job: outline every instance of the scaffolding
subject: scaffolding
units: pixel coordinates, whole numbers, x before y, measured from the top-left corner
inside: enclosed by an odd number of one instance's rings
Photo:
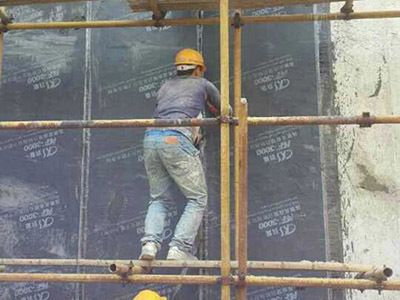
[[[132,20],[36,23],[13,23],[4,10],[0,9],[0,77],[3,54],[3,39],[5,31],[23,30],[77,28],[99,28],[122,27],[216,25],[220,25],[221,118],[168,120],[160,119],[87,120],[31,121],[0,121],[0,130],[95,128],[114,128],[188,126],[220,126],[221,138],[220,152],[221,168],[220,172],[221,200],[221,258],[217,261],[167,261],[157,260],[152,262],[119,260],[61,259],[0,259],[0,266],[74,266],[109,267],[113,274],[81,273],[16,273],[10,272],[0,273],[0,282],[85,282],[144,283],[221,285],[221,300],[231,299],[231,287],[236,287],[236,299],[241,300],[246,299],[247,286],[274,286],[313,287],[388,290],[400,290],[400,280],[387,280],[394,272],[388,267],[377,268],[373,266],[326,262],[312,262],[308,261],[292,262],[247,261],[247,187],[248,126],[281,125],[330,125],[351,124],[369,127],[373,124],[400,124],[400,115],[390,115],[374,116],[364,112],[361,116],[298,116],[276,117],[254,117],[248,116],[247,100],[241,97],[241,50],[242,26],[246,24],[299,22],[386,18],[400,18],[400,11],[387,11],[353,12],[353,0],[282,0],[222,1],[202,0],[193,1],[185,0],[128,0],[133,11],[153,11],[152,20]],[[321,14],[301,14],[256,16],[242,16],[241,9],[325,3],[345,2],[340,12]],[[249,274],[249,270],[293,270],[339,272],[355,272],[359,274],[353,279],[332,278],[255,276]],[[234,185],[236,230],[235,235],[235,260],[230,258],[230,196],[229,131],[234,126]],[[220,269],[220,275],[157,275],[145,274],[152,268],[184,268]],[[198,18],[165,19],[165,12],[171,10],[219,10],[219,17]],[[234,31],[233,54],[234,117],[229,117],[229,29],[231,25]],[[48,3],[75,2],[80,0],[2,0],[0,5],[5,6]],[[230,9],[236,9],[230,18]]]

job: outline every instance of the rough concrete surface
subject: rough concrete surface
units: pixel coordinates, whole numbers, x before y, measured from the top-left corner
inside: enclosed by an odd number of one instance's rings
[[[387,265],[394,269],[394,278],[400,278],[400,177],[398,173],[400,169],[400,125],[375,125],[371,128],[361,128],[354,126],[337,127],[338,163],[340,191],[342,209],[344,261],[379,265]],[[369,112],[373,115],[400,114],[400,19],[380,19],[378,20],[356,20],[345,22],[332,22],[332,40],[334,47],[334,77],[336,85],[335,96],[335,105],[342,116],[359,115],[363,112]],[[396,0],[355,1],[355,11],[396,10],[400,9],[400,3]],[[346,299],[356,300],[361,299],[367,300],[378,299],[392,300],[400,299],[399,292],[383,292],[380,297],[376,291],[346,291]],[[331,12],[340,10],[340,4],[331,5]]]

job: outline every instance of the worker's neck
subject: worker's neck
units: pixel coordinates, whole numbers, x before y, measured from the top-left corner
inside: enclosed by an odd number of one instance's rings
[[[201,77],[203,76],[203,72],[198,68],[196,68],[192,75],[192,76],[197,77]]]
[[[181,72],[183,71],[178,71],[178,77],[195,77],[199,78],[204,76],[203,75],[204,71],[203,73],[199,68],[197,68],[192,72],[191,73],[186,71]]]
[[[201,78],[202,76],[203,75],[193,74],[180,74],[177,76],[182,78],[187,77],[192,77]]]

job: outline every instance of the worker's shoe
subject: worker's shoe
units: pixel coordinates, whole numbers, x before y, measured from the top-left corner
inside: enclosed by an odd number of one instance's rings
[[[170,248],[167,256],[167,260],[186,260],[184,261],[191,260],[198,260],[198,258],[192,254],[186,251],[184,251],[175,246],[174,246]]]
[[[158,251],[158,247],[157,247],[156,243],[152,242],[146,242],[142,247],[141,255],[140,255],[139,259],[142,260],[154,260]]]

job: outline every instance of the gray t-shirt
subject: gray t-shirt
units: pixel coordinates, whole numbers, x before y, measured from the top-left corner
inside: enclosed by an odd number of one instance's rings
[[[219,114],[220,106],[220,95],[218,89],[209,81],[203,78],[191,76],[179,76],[166,81],[161,87],[157,95],[157,106],[154,114],[154,118],[176,119],[185,118],[195,118],[208,107],[214,115]]]
[[[215,116],[220,115],[220,94],[217,88],[208,80],[200,77],[188,76],[179,76],[166,81],[159,90],[157,96],[157,105],[153,116],[154,118],[171,119],[196,118],[202,117],[202,114],[206,109]],[[187,128],[175,127],[173,128],[166,128],[169,130],[173,129],[182,133],[195,142],[198,131],[198,127]]]

